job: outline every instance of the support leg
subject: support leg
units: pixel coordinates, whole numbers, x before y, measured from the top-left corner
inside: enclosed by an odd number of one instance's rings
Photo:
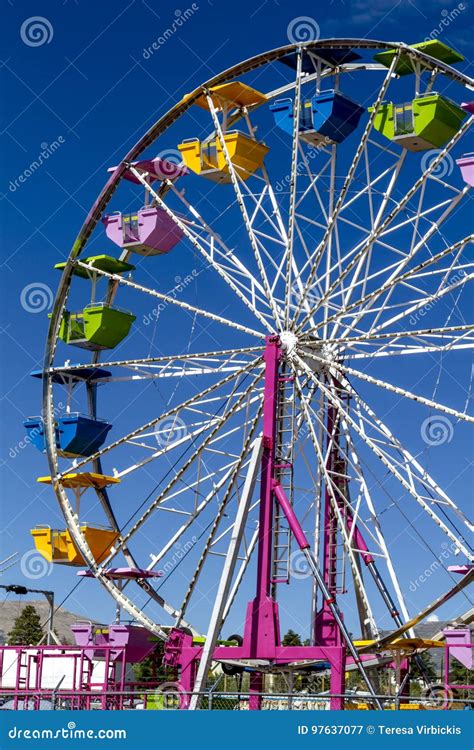
[[[344,699],[342,696],[345,692],[345,672],[346,662],[345,647],[340,647],[336,660],[331,662],[330,689],[331,696],[330,703],[330,710],[342,710],[344,707]]]
[[[317,561],[311,552],[309,543],[291,505],[282,488],[278,483],[274,483],[274,493],[286,517],[291,530],[299,546],[306,558],[308,565],[314,576],[325,600],[341,633],[343,639],[378,709],[382,711],[382,705],[376,694],[348,630],[343,620],[342,615],[336,603],[335,599],[331,596],[318,565]]]
[[[254,672],[250,674],[249,703],[249,710],[260,710],[262,702],[262,695],[264,687],[264,675],[260,672]]]
[[[232,581],[234,571],[245,528],[248,512],[253,494],[262,455],[262,438],[257,438],[254,443],[247,474],[235,520],[228,549],[208,630],[206,640],[201,657],[197,674],[189,707],[193,711],[198,707],[200,693],[205,689],[214,651],[223,621],[223,616]]]

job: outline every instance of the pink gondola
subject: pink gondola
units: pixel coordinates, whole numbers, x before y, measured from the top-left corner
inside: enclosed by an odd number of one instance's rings
[[[456,159],[456,163],[460,168],[463,179],[465,183],[473,187],[474,187],[474,152],[463,155],[460,159]]]
[[[144,207],[137,212],[130,214],[123,214],[119,212],[106,216],[102,220],[105,226],[107,237],[119,246],[139,254],[147,256],[159,255],[167,253],[179,243],[183,236],[183,231],[163,209],[158,207]]]
[[[154,159],[147,159],[134,162],[131,165],[141,171],[148,173],[148,182],[152,182],[156,180],[166,180],[164,179],[174,180],[189,173],[185,166],[156,156]],[[141,184],[137,177],[128,169],[123,173],[123,178],[137,184]],[[112,173],[118,168],[116,166],[108,168],[108,172]]]

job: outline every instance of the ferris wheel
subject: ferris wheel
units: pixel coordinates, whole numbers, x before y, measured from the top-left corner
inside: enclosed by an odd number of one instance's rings
[[[350,39],[291,44],[241,62],[192,91],[160,118],[115,168],[83,224],[67,262],[58,264],[61,277],[51,317],[43,369],[33,374],[43,380],[43,416],[24,423],[49,460],[49,475],[38,480],[52,485],[66,524],[61,530],[42,525],[31,530],[37,547],[50,561],[89,569],[131,619],[166,640],[165,660],[181,669],[181,681],[188,692],[203,690],[211,662],[221,662],[229,671],[249,668],[257,708],[265,672],[330,663],[332,707],[341,707],[346,667],[356,667],[375,695],[363,658],[410,634],[415,612],[407,603],[410,568],[394,541],[406,526],[428,554],[448,544],[462,579],[439,578],[433,609],[470,583],[471,525],[460,503],[442,485],[425,449],[455,425],[472,422],[463,400],[471,369],[466,364],[474,339],[466,297],[473,277],[470,190],[474,183],[474,160],[467,140],[473,117],[472,80],[452,67],[463,58],[438,40],[414,45]],[[309,646],[282,646],[278,620],[290,611],[309,625]],[[66,412],[57,406],[67,393]],[[420,424],[426,440],[420,450]],[[231,635],[240,620],[240,636]]]

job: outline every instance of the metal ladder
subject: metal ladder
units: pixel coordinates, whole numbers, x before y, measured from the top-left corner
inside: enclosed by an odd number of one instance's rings
[[[278,380],[277,409],[277,420],[275,450],[275,478],[283,489],[291,504],[293,503],[293,452],[295,421],[295,397],[294,380],[287,366],[283,363]],[[285,516],[282,512],[279,505],[275,500],[274,511],[273,544],[272,577],[272,592],[275,596],[275,588],[278,583],[290,583],[290,560],[292,535]]]
[[[17,671],[17,687],[21,690],[27,690],[30,686],[29,687],[30,669],[30,661],[29,654],[27,650],[22,648],[18,656]]]
[[[17,656],[14,702],[14,710],[26,705],[28,700],[28,693],[30,677],[30,661],[28,651],[22,647],[17,654]]]
[[[334,579],[331,591],[334,595],[346,593],[347,589],[346,584],[346,571],[347,553],[345,545],[341,538],[338,517],[333,509],[331,515],[330,531],[329,558],[330,567],[334,572]],[[342,498],[347,502],[349,501],[349,491],[346,461],[341,451],[333,460],[332,466],[328,468],[328,473],[331,477],[339,492],[335,492],[335,498],[339,507],[339,511],[345,526],[347,523],[347,509]],[[340,395],[341,399],[348,401],[349,397],[344,391]],[[340,445],[341,437],[339,426],[337,426],[338,440]],[[340,447],[345,447],[345,443]]]

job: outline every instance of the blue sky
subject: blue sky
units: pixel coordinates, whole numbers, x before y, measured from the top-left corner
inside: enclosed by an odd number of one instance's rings
[[[473,16],[469,3],[365,1],[334,0],[323,6],[298,0],[241,1],[235,5],[215,0],[202,0],[182,27],[151,55],[152,45],[190,5],[137,0],[95,3],[84,0],[53,1],[46,3],[12,1],[4,3],[4,47],[1,75],[2,96],[1,131],[2,290],[4,317],[2,324],[2,520],[5,531],[0,546],[0,559],[18,550],[21,556],[32,548],[29,528],[35,524],[60,521],[51,490],[38,488],[35,477],[46,472],[44,459],[31,447],[23,447],[23,418],[40,410],[40,385],[28,373],[41,365],[47,326],[46,312],[28,312],[23,303],[25,286],[42,283],[47,297],[55,289],[60,275],[51,268],[66,257],[85,216],[104,183],[107,167],[115,165],[145,130],[187,92],[220,71],[252,55],[287,43],[287,29],[293,20],[307,15],[318,28],[321,38],[348,37],[414,42],[423,40],[438,29],[443,41],[466,56],[459,69],[472,76],[471,55]],[[426,465],[451,489],[453,498],[467,510],[466,490],[472,486],[472,446],[465,425],[457,425],[450,443],[429,451],[415,438],[411,449],[425,452]],[[65,606],[80,614],[106,620],[113,615],[113,604],[94,582],[85,582],[68,599]],[[461,409],[470,366],[467,358],[458,359],[440,387],[445,401]],[[138,335],[142,348],[173,351],[172,319],[167,318],[162,330],[144,322]],[[57,567],[47,578],[33,581],[34,587],[54,587],[60,602],[76,582],[73,570]],[[37,46],[24,43],[21,24],[35,15],[47,19],[48,42]],[[409,439],[426,413],[414,406],[412,412],[400,413],[392,422],[402,439]],[[171,287],[177,275],[193,270],[177,256],[168,257],[162,267],[164,289]],[[448,577],[441,581],[429,580],[410,601],[413,612],[449,584]],[[411,538],[408,534],[400,538],[399,561],[409,582]],[[196,272],[203,272],[193,290],[194,300],[208,293],[209,274],[196,264]],[[18,564],[2,577],[2,582],[29,583]],[[438,371],[430,366],[421,387],[424,395],[431,396]],[[185,348],[192,331],[192,320],[181,321],[176,331]],[[24,179],[19,178],[45,149],[49,156],[43,165]],[[216,290],[215,304],[225,315],[231,315],[223,290]],[[115,391],[102,402],[105,412],[127,397]],[[400,386],[420,381],[420,369],[413,374],[398,372]],[[447,618],[468,607],[466,600],[445,607]],[[149,301],[138,312],[143,322],[153,309]],[[288,610],[282,625],[299,629]],[[105,253],[105,241],[95,238],[94,249]],[[209,332],[204,329],[196,350],[203,349]],[[421,573],[430,560],[421,557],[417,566]],[[167,140],[162,147],[176,149],[176,141]],[[181,138],[195,134],[182,130]],[[166,401],[166,389],[158,397]],[[112,208],[121,207],[118,197]],[[146,480],[141,490],[148,491]]]

